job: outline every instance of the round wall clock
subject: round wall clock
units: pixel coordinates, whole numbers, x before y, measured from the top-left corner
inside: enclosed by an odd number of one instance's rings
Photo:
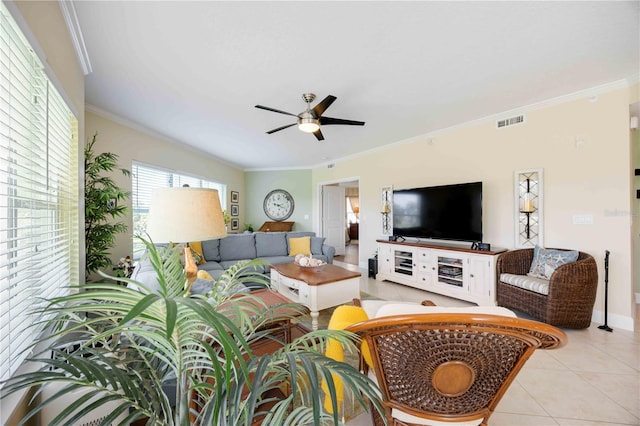
[[[268,193],[263,202],[263,208],[266,215],[271,219],[275,221],[284,221],[292,215],[294,208],[294,198],[286,190],[280,189],[275,189]]]

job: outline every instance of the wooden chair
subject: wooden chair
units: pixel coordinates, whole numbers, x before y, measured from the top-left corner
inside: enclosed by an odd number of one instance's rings
[[[440,425],[442,421],[448,424],[485,425],[502,397],[524,364],[536,349],[551,349],[563,346],[567,339],[565,332],[549,325],[533,321],[503,316],[472,313],[398,315],[373,319],[350,326],[347,330],[358,334],[368,346],[373,362],[372,368],[382,393],[386,420],[389,425]],[[385,421],[372,409],[374,425],[381,426]]]

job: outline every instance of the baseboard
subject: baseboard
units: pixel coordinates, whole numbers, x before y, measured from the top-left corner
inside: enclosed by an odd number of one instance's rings
[[[634,319],[630,317],[614,314],[609,313],[607,318],[608,326],[614,329],[618,328],[623,330],[634,331]],[[599,324],[604,324],[604,312],[600,311],[594,310],[592,316],[592,322]]]

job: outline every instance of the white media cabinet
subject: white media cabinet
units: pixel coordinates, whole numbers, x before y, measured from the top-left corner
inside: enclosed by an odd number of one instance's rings
[[[376,280],[387,280],[424,290],[471,302],[481,305],[496,306],[496,260],[499,254],[507,250],[480,251],[461,247],[411,242],[398,242],[378,240],[378,270]]]

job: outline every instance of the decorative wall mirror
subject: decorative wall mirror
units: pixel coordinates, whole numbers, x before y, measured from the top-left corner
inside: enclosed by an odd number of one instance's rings
[[[522,248],[534,247],[536,245],[543,246],[543,169],[528,169],[528,170],[515,171],[515,248]]]
[[[392,211],[393,199],[393,193],[392,186],[385,186],[381,188],[381,205],[382,227],[382,235],[392,235],[393,229]]]

